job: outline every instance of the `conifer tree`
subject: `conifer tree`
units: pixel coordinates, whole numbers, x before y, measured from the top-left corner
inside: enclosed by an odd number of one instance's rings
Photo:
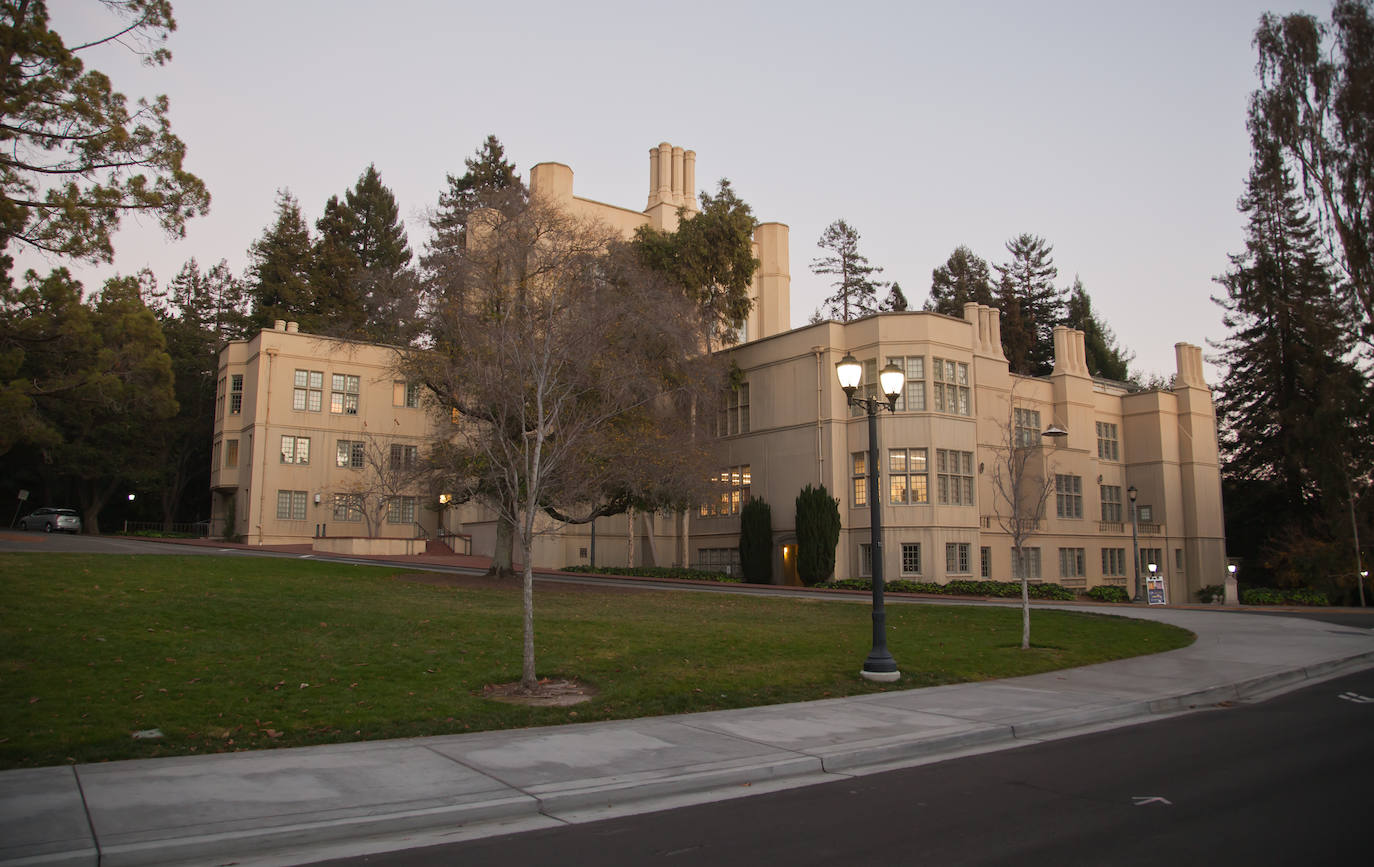
[[[908,301],[897,282],[893,282],[891,286],[888,294],[882,305],[881,309],[886,312],[902,312],[908,310],[909,306]]]
[[[992,287],[991,274],[988,263],[966,246],[961,245],[953,251],[946,263],[933,270],[930,294],[924,306],[925,310],[962,318],[964,303],[973,302],[993,306],[997,303]]]
[[[1115,336],[1111,329],[1100,320],[1093,309],[1090,297],[1083,285],[1081,279],[1076,276],[1067,301],[1065,324],[1084,332],[1086,364],[1091,375],[1119,381],[1126,381],[1129,375],[1128,366],[1133,356],[1117,346]]]
[[[1322,250],[1321,242],[1278,150],[1254,129],[1256,158],[1239,208],[1248,215],[1246,252],[1231,256],[1231,268],[1216,280],[1227,292],[1215,301],[1225,309],[1224,322],[1232,333],[1219,344],[1228,371],[1218,401],[1226,476],[1242,480],[1272,481],[1278,522],[1312,529],[1315,517],[1337,511],[1346,501],[1345,470],[1358,479],[1367,472],[1369,382],[1352,359],[1357,317],[1353,303],[1342,294]]]
[[[468,217],[475,207],[490,207],[500,199],[491,194],[503,191],[510,193],[513,200],[523,201],[528,192],[513,164],[506,161],[503,144],[493,135],[489,135],[473,156],[465,159],[466,173],[460,176],[446,175],[447,189],[440,194],[438,206],[430,215],[429,222],[433,234],[421,263],[428,270],[442,270],[444,259],[461,247]]]
[[[1001,328],[1004,350],[1010,363],[1012,372],[1036,376],[1049,374],[1053,367],[1053,328],[1064,321],[1064,294],[1052,284],[1058,273],[1052,258],[1053,248],[1042,238],[1028,234],[1022,234],[1007,242],[1007,249],[1011,256],[1009,262],[995,266],[999,274],[998,298],[1002,316]]]
[[[838,219],[827,227],[816,244],[830,253],[813,260],[811,267],[812,273],[834,275],[837,279],[831,284],[836,292],[824,300],[827,315],[845,322],[879,311],[876,292],[886,284],[872,278],[884,269],[873,265],[858,251],[859,233],[843,219]]]
[[[277,319],[297,321],[303,331],[314,332],[320,324],[319,307],[310,283],[314,266],[311,235],[296,199],[288,190],[278,191],[276,220],[249,249],[250,263],[247,276],[250,296],[253,303],[252,324],[257,327],[269,327]]]

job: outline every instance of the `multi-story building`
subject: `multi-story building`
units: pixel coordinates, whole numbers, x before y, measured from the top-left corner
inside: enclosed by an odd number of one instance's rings
[[[1012,375],[1001,349],[997,310],[968,304],[961,319],[928,312],[887,313],[790,329],[787,226],[764,222],[754,234],[760,269],[751,291],[754,308],[731,356],[741,373],[738,386],[724,394],[713,422],[719,449],[718,493],[688,516],[644,513],[600,519],[594,525],[557,528],[536,540],[535,565],[621,564],[733,566],[737,561],[739,511],[751,498],[762,497],[773,506],[775,581],[795,582],[794,498],[805,485],[824,485],[840,502],[842,528],[836,577],[863,575],[870,571],[869,497],[882,497],[884,576],[929,580],[1028,577],[1081,588],[1102,584],[1133,585],[1132,488],[1141,564],[1154,564],[1166,580],[1170,600],[1185,601],[1202,585],[1223,583],[1225,565],[1216,423],[1198,346],[1176,345],[1177,371],[1171,388],[1142,390],[1088,375],[1082,333],[1062,327],[1055,334],[1055,368],[1047,378]],[[495,546],[495,516],[475,503],[444,511],[420,490],[390,493],[384,519],[371,528],[351,510],[369,475],[356,459],[358,444],[376,443],[382,464],[399,444],[403,458],[444,430],[417,405],[415,390],[392,375],[395,349],[302,335],[284,325],[228,347],[221,356],[221,397],[216,422],[215,516],[234,514],[237,533],[258,542],[304,541],[322,533],[409,536],[443,530],[470,535],[473,553],[490,554]],[[640,224],[673,229],[679,212],[693,213],[694,153],[664,144],[650,151],[650,196],[642,213],[573,196],[571,168],[548,162],[531,170],[531,193],[631,234]],[[1002,519],[1009,511],[996,489],[997,468],[1009,444],[1034,449],[1032,472],[1052,486],[1044,518],[1016,564]],[[880,415],[880,455],[869,455],[867,420],[847,404],[834,365],[848,352],[865,364],[865,393],[874,394],[877,370],[894,361],[907,375],[894,412]],[[868,461],[881,464],[881,490],[869,491]],[[1067,436],[1041,437],[1053,425]]]

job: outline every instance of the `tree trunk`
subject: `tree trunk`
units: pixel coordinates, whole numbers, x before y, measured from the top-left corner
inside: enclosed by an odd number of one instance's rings
[[[627,568],[633,569],[635,565],[635,543],[636,539],[633,508],[627,508],[626,512],[627,520]]]
[[[533,692],[537,687],[534,647],[534,638],[532,556],[532,547],[528,534],[522,544],[522,551],[524,559],[522,589],[523,627],[522,670],[520,690],[524,692]]]

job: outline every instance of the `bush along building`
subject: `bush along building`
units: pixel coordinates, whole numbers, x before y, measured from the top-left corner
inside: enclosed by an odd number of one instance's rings
[[[750,291],[752,306],[738,345],[726,350],[738,372],[705,424],[719,451],[713,494],[688,517],[641,511],[557,529],[539,538],[533,554],[537,566],[695,566],[739,572],[740,515],[753,497],[771,504],[773,582],[799,583],[795,501],[805,486],[822,487],[838,502],[840,524],[833,578],[870,574],[870,497],[878,497],[882,508],[884,576],[923,581],[1030,578],[1081,590],[1112,584],[1134,593],[1137,561],[1143,580],[1151,563],[1165,580],[1169,601],[1190,601],[1202,586],[1224,583],[1225,561],[1216,421],[1199,346],[1176,345],[1177,372],[1169,389],[1140,390],[1088,374],[1082,331],[1056,329],[1054,371],[1043,378],[1012,374],[1002,350],[997,310],[969,303],[961,319],[930,312],[892,312],[790,328],[788,226],[766,221],[754,233],[754,255],[761,261]],[[447,422],[426,413],[416,387],[395,377],[395,348],[303,334],[285,322],[231,345],[221,353],[212,478],[215,531],[261,544],[310,543],[333,550],[417,550],[425,541],[456,533],[474,554],[491,555],[496,541],[495,516],[475,502],[446,508],[410,469]],[[680,212],[694,214],[695,153],[665,143],[650,150],[649,198],[642,212],[573,195],[573,170],[555,162],[532,168],[529,191],[582,218],[614,226],[628,237],[641,224],[674,230]],[[892,411],[878,414],[880,454],[869,455],[867,418],[849,403],[836,377],[836,364],[848,353],[864,365],[860,396],[878,396],[878,371],[892,363],[904,377]],[[1025,490],[1044,495],[1044,508],[1015,560],[1008,517],[1037,517],[1024,506],[1014,509],[998,489],[1013,451],[1023,458]],[[881,474],[876,490],[868,476],[875,459]]]

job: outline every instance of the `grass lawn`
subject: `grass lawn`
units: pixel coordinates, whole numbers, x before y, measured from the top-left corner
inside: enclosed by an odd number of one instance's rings
[[[393,569],[267,558],[5,554],[0,555],[0,768],[414,736],[710,710],[1021,675],[1177,648],[1192,643],[1192,633],[1152,622],[1070,612],[1032,611],[1032,651],[1020,651],[1020,609],[888,605],[889,645],[903,672],[901,683],[876,687],[857,676],[870,644],[870,611],[866,605],[705,593],[538,586],[535,595],[536,658],[540,676],[577,678],[600,691],[590,702],[571,708],[539,708],[498,703],[482,697],[483,686],[518,680],[521,662],[519,587],[493,589],[418,583]],[[163,740],[134,740],[133,732],[156,727]]]

